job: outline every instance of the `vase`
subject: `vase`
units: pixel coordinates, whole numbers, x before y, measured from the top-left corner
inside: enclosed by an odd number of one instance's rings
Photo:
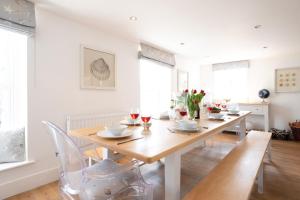
[[[199,107],[196,111],[196,114],[195,119],[200,119],[200,109]]]
[[[194,120],[196,116],[196,110],[194,109],[188,109],[189,118],[190,120]]]

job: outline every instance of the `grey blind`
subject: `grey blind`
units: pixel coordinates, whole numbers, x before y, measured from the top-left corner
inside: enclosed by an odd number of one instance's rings
[[[141,43],[140,46],[141,46],[141,50],[139,52],[139,58],[145,58],[154,60],[171,66],[175,66],[175,58],[174,54],[168,52],[151,46],[143,43]]]
[[[238,61],[222,63],[214,64],[212,66],[212,70],[215,71],[228,69],[241,68],[249,68],[249,62],[248,60],[244,60],[242,61]]]
[[[31,2],[24,0],[0,0],[0,26],[17,31],[25,33],[30,34],[34,33],[35,27],[36,26],[35,19],[35,11],[34,4]]]

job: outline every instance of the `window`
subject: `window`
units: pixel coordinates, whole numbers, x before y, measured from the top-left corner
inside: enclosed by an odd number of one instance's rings
[[[213,100],[220,100],[229,99],[233,102],[240,102],[248,100],[248,79],[249,61],[240,61],[236,62],[233,62],[217,64],[213,64]]]
[[[25,129],[27,118],[27,36],[16,32],[12,32],[5,29],[0,29],[0,163],[22,161],[25,159]]]
[[[171,94],[172,86],[172,70],[170,67],[160,64],[156,62],[144,59],[140,59],[140,105],[141,111],[145,111],[154,114],[158,114],[162,112],[167,111],[170,105]]]

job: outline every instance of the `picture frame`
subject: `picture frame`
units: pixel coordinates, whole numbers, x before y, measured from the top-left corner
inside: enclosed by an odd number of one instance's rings
[[[296,67],[292,68],[283,68],[275,69],[275,92],[279,93],[296,92],[300,92],[300,67]]]
[[[80,76],[80,87],[83,89],[89,89],[108,90],[112,90],[116,89],[117,83],[116,54],[106,51],[99,50],[96,48],[86,45],[80,45],[81,62],[80,71],[81,71]]]
[[[189,73],[187,71],[181,70],[177,70],[177,91],[180,92],[186,89],[188,89],[189,83]]]

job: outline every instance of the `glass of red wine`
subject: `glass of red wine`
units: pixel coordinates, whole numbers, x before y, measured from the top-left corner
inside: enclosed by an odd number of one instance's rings
[[[131,109],[130,113],[131,119],[133,120],[133,124],[134,126],[139,116],[139,112],[140,113],[138,108],[134,108],[132,109]]]
[[[148,122],[151,120],[151,116],[150,113],[144,112],[142,112],[141,115],[141,119],[143,123],[143,126],[145,130],[148,130],[151,124]]]
[[[185,108],[181,108],[179,111],[179,113],[182,118],[186,116],[187,116],[187,109]]]
[[[221,106],[223,110],[227,110],[227,105],[226,104],[222,104]]]

